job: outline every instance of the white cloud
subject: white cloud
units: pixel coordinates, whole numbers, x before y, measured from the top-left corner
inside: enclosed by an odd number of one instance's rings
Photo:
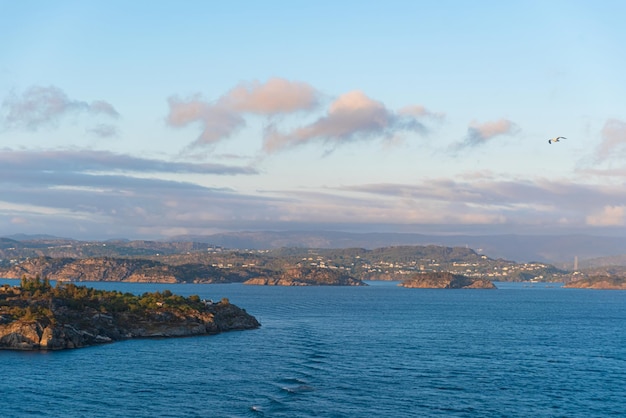
[[[609,205],[604,207],[601,211],[587,216],[586,221],[587,224],[593,226],[624,226],[626,217],[626,206],[611,206]]]

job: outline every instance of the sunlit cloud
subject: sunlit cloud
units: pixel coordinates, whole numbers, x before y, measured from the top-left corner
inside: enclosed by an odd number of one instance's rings
[[[231,136],[246,125],[244,114],[272,115],[289,113],[313,108],[317,106],[319,93],[306,83],[296,82],[278,78],[272,78],[265,83],[253,82],[240,84],[213,102],[206,101],[197,95],[184,99],[175,96],[168,98],[169,110],[166,122],[173,127],[182,127],[195,123],[199,124],[201,128],[201,134],[192,145],[208,145],[216,143]]]
[[[48,87],[32,86],[20,95],[13,93],[4,99],[2,106],[2,123],[8,128],[23,128],[35,130],[43,126],[57,123],[63,116],[83,112],[117,118],[119,114],[111,104],[101,100],[89,102],[69,98],[60,88],[52,86]]]
[[[251,194],[228,188],[212,188],[186,181],[175,181],[151,177],[132,177],[116,170],[101,174],[82,169],[91,164],[77,165],[70,170],[60,171],[68,163],[59,155],[48,160],[24,159],[0,172],[0,179],[6,179],[11,172],[11,181],[0,181],[0,196],[12,196],[8,206],[0,200],[0,219],[20,218],[35,229],[45,217],[57,219],[62,223],[73,219],[90,225],[89,230],[113,232],[128,236],[128,231],[156,234],[166,231],[186,231],[190,233],[219,229],[285,229],[341,226],[345,227],[426,225],[510,227],[538,226],[590,227],[624,226],[626,193],[620,186],[601,186],[544,179],[499,180],[489,175],[468,176],[458,180],[441,178],[427,179],[414,184],[386,183],[331,187],[315,190],[291,189],[261,190]],[[125,167],[125,163],[119,161],[96,168]],[[9,161],[20,160],[18,155],[13,158],[0,159],[0,168]],[[154,162],[144,161],[146,171],[153,167]],[[40,164],[39,171],[26,169]],[[127,162],[133,166],[142,161]],[[51,162],[60,159],[58,166]]]
[[[313,192],[291,191],[289,195],[291,199],[278,205],[276,212],[280,214],[280,221],[287,222],[304,223],[313,221],[317,223],[366,224],[443,224],[447,223],[456,224],[496,224],[506,222],[506,217],[500,213],[489,213],[454,203],[430,201],[417,205],[412,200],[404,198],[398,199],[375,198],[343,193],[338,194],[331,191],[327,193]]]
[[[398,110],[398,114],[403,115],[407,115],[412,116],[418,118],[431,118],[441,120],[445,118],[445,113],[441,112],[434,112],[421,105],[413,105],[407,106],[402,108]]]
[[[354,91],[341,95],[331,103],[322,117],[317,113],[321,103],[322,94],[307,83],[291,81],[279,78],[273,78],[264,83],[257,82],[241,83],[211,103],[197,95],[184,99],[174,95],[168,99],[169,109],[167,124],[173,127],[183,127],[193,124],[198,124],[202,132],[191,146],[210,145],[230,137],[247,125],[246,119],[248,115],[266,116],[266,126],[263,133],[263,150],[268,153],[316,141],[334,145],[359,140],[374,138],[390,141],[400,132],[409,132],[426,133],[427,129],[421,119],[443,119],[443,114],[433,112],[422,106],[408,106],[397,112],[390,110],[382,103],[372,99],[360,91]],[[283,116],[300,111],[301,116],[315,118],[312,123],[300,127],[281,130],[279,124],[283,119],[276,119],[277,114]],[[401,141],[396,137],[395,142]]]
[[[213,144],[232,135],[239,129],[246,125],[244,118],[234,110],[221,106],[209,103],[196,96],[186,99],[182,99],[176,96],[168,98],[169,112],[166,122],[173,127],[183,127],[193,123],[198,123],[201,127],[201,133],[193,145],[204,145]]]
[[[506,119],[499,119],[499,120],[481,123],[474,121],[469,125],[466,136],[460,143],[456,144],[453,148],[458,149],[478,146],[486,143],[497,137],[506,136],[512,136],[519,132],[519,127],[511,121]]]
[[[591,225],[595,226],[610,224],[621,225],[622,219],[623,203],[626,199],[626,192],[619,186],[584,184],[542,179],[506,180],[490,179],[486,177],[459,181],[448,179],[429,179],[417,184],[401,184],[387,183],[346,186],[337,189],[347,193],[363,193],[370,196],[390,199],[395,202],[400,201],[443,213],[449,212],[458,221],[460,214],[481,215],[494,219],[499,214],[519,224],[531,224],[539,222],[551,224]]]
[[[319,93],[309,84],[302,82],[295,82],[280,78],[271,78],[265,84],[257,81],[240,84],[221,97],[218,101],[221,106],[235,111],[259,114],[271,114],[289,113],[301,110],[310,110],[319,105]]]
[[[589,176],[607,177],[620,178],[626,178],[626,167],[619,168],[610,168],[606,169],[598,168],[587,168],[576,170],[580,175]]]
[[[425,126],[412,116],[401,116],[386,108],[381,102],[373,100],[360,91],[352,91],[339,97],[330,105],[326,115],[310,124],[286,133],[282,133],[274,126],[269,126],[265,133],[264,150],[269,153],[285,148],[301,145],[315,141],[321,141],[335,145],[345,142],[374,137],[391,138],[397,131],[408,131],[425,132]]]
[[[626,207],[622,205],[620,206],[613,206],[609,205],[604,207],[599,211],[588,216],[587,215],[586,222],[587,224],[593,226],[621,226],[625,225],[626,215]]]

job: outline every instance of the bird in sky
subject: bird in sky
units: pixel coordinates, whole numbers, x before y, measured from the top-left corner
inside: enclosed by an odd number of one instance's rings
[[[560,136],[559,137],[553,138],[548,140],[549,145],[550,144],[554,142],[560,142],[560,139],[567,139],[567,138]]]

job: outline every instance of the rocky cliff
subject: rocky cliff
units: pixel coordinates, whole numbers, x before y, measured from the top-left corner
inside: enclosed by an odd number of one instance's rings
[[[46,277],[51,280],[72,281],[114,281],[137,282],[172,283],[209,283],[242,282],[257,274],[254,269],[243,270],[227,269],[222,269],[203,264],[194,264],[172,265],[153,260],[145,259],[101,257],[80,259],[66,258],[36,257],[7,268],[0,269],[0,277],[18,279],[25,275],[29,277],[39,276]]]
[[[276,277],[258,277],[247,280],[243,284],[254,285],[296,286],[367,286],[367,284],[349,275],[336,270],[321,268],[292,267],[286,270]]]
[[[447,272],[433,272],[429,273],[423,273],[417,274],[399,284],[399,286],[410,288],[422,288],[445,289],[495,289],[496,287],[491,281],[482,279],[471,278],[466,276],[454,274]]]
[[[569,288],[582,288],[587,289],[610,290],[626,290],[626,278],[622,277],[606,276],[597,276],[574,281],[566,284],[562,287]]]
[[[257,320],[242,309],[230,303],[225,299],[218,303],[200,301],[198,297],[184,298],[166,292],[134,296],[117,292],[101,291],[70,285],[65,289],[45,289],[41,287],[32,291],[6,286],[0,287],[0,349],[31,350],[53,350],[84,347],[132,338],[177,337],[214,334],[228,331],[254,329],[260,326]]]

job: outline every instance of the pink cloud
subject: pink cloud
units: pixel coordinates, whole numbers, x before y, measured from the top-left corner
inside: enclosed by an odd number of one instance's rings
[[[514,135],[519,131],[519,127],[511,121],[506,119],[499,119],[499,120],[482,123],[472,122],[468,128],[467,135],[461,143],[457,144],[455,148],[461,148],[480,145],[489,141],[496,137],[503,136],[510,136]]]
[[[445,114],[440,112],[433,112],[421,105],[414,105],[410,106],[406,106],[398,110],[398,114],[403,115],[407,115],[419,118],[424,117],[438,119],[443,119],[445,116]]]
[[[202,132],[194,144],[195,145],[215,143],[230,136],[237,130],[246,125],[245,121],[238,113],[223,107],[213,105],[201,100],[196,96],[186,100],[182,100],[177,97],[172,97],[168,99],[170,110],[167,119],[167,123],[172,126],[177,127],[185,126],[194,122],[198,122],[202,128]]]
[[[219,100],[220,104],[235,111],[262,114],[267,114],[288,113],[300,110],[304,110],[313,108],[317,106],[319,93],[311,86],[302,82],[294,82],[280,78],[271,78],[264,84],[257,81],[246,83],[242,83],[231,90]]]
[[[399,130],[424,130],[423,125],[419,124],[414,118],[401,118],[388,109],[380,102],[373,100],[360,91],[352,91],[341,96],[330,105],[326,115],[310,124],[286,133],[280,133],[273,125],[266,131],[264,149],[268,152],[273,152],[280,149],[296,146],[317,140],[338,143],[375,136],[383,136],[387,137]]]
[[[622,226],[625,224],[626,214],[626,209],[623,205],[619,206],[612,206],[608,205],[603,207],[601,211],[591,214],[586,217],[586,224],[594,226]]]
[[[202,126],[202,132],[193,145],[211,144],[227,138],[239,129],[245,126],[244,114],[249,113],[265,115],[294,112],[300,110],[310,109],[318,104],[318,92],[307,84],[278,78],[272,78],[265,83],[253,82],[240,84],[221,97],[215,103],[210,103],[202,99],[197,95],[185,100],[175,97],[168,99],[170,109],[167,119],[169,126],[180,127],[196,122]]]

